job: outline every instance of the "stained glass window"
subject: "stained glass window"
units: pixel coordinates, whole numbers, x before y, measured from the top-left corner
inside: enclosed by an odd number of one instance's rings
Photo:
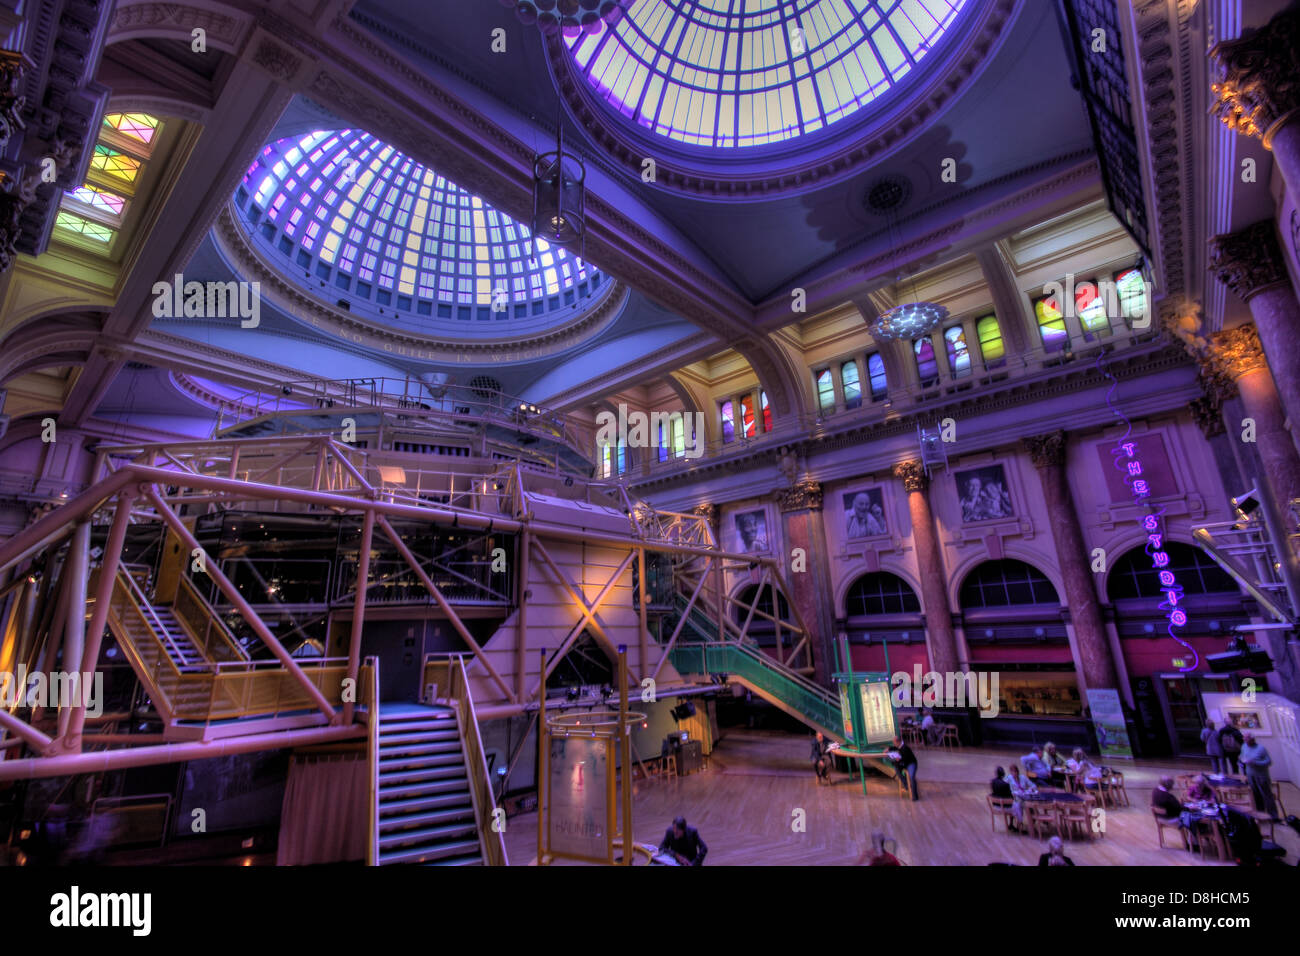
[[[104,210],[120,216],[124,209],[126,202],[125,198],[88,184],[84,184],[70,193],[71,197],[90,206]]]
[[[970,355],[966,342],[964,328],[958,324],[945,330],[944,335],[950,372],[953,378],[961,378],[970,374],[971,370]]]
[[[103,126],[146,144],[151,143],[159,127],[159,119],[148,114],[136,112],[112,113],[106,115],[103,120]]]
[[[618,24],[564,39],[580,71],[608,104],[634,122],[658,134],[688,144],[726,148],[774,143],[830,126],[889,91],[924,58],[956,18],[967,0],[635,0]]]
[[[242,180],[254,206],[293,243],[345,275],[400,295],[442,302],[491,306],[501,319],[514,315],[511,306],[542,301],[541,309],[555,304],[549,300],[583,281],[599,278],[590,266],[567,251],[537,238],[535,260],[530,229],[433,171],[362,130],[319,131],[280,140],[265,147]]]
[[[993,314],[977,320],[976,330],[981,356],[986,368],[995,368],[1005,363],[1005,348],[997,319]]]
[[[860,407],[862,403],[862,397],[858,366],[856,361],[850,360],[841,365],[841,377],[846,409],[852,409]]]
[[[107,176],[115,178],[129,185],[136,181],[142,165],[141,161],[103,144],[96,144],[89,169],[100,172]]]
[[[1145,317],[1147,313],[1147,302],[1145,282],[1139,269],[1126,269],[1115,274],[1114,281],[1118,296],[1122,316],[1128,320]]]
[[[835,398],[833,381],[830,369],[823,369],[816,372],[816,385],[819,408],[824,412],[832,412],[835,407]]]
[[[772,429],[772,415],[766,391],[760,390],[760,404],[762,413],[763,425],[763,430],[769,433]]]
[[[1034,307],[1045,351],[1049,352],[1060,351],[1067,347],[1069,338],[1062,312],[1054,296],[1036,300]]]
[[[867,358],[867,368],[871,389],[872,401],[878,401],[887,397],[888,389],[885,367],[882,355],[874,353]]]
[[[746,395],[741,400],[741,405],[743,436],[747,438],[752,437],[756,434],[756,421],[754,416],[753,399],[751,395]]]
[[[719,404],[722,430],[722,438],[724,443],[728,443],[734,440],[735,436],[735,423],[733,405],[732,401],[726,400]]]
[[[673,457],[683,457],[685,454],[685,416],[671,419],[672,439]]]
[[[1079,319],[1086,338],[1090,339],[1094,336],[1108,335],[1110,331],[1106,297],[1100,294],[1096,285],[1091,282],[1081,282],[1075,288],[1075,313]]]
[[[662,462],[666,461],[668,457],[668,443],[664,423],[661,421],[658,426],[658,460]]]
[[[65,233],[104,244],[107,253],[129,206],[152,150],[154,141],[161,127],[161,120],[146,113],[111,113],[106,115],[88,167],[86,181],[75,189],[64,192],[55,225]]]
[[[935,384],[938,380],[938,366],[933,343],[928,335],[915,341],[913,345],[920,382],[922,386],[929,386]]]
[[[611,477],[612,471],[612,463],[611,450],[610,446],[607,442],[603,442],[600,447],[601,469],[601,477],[607,479]]]
[[[88,238],[100,242],[108,243],[114,235],[114,230],[110,227],[95,223],[85,218],[66,211],[60,211],[56,218],[56,226],[83,235]]]

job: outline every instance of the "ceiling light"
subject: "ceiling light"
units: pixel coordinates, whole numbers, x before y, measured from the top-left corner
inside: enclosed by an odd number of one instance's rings
[[[867,324],[873,339],[878,341],[915,340],[937,329],[949,315],[947,308],[931,302],[915,302],[895,306]]]
[[[613,25],[622,18],[632,0],[500,0],[504,6],[513,7],[519,20],[527,24],[536,24],[546,35],[562,32],[570,37],[582,32],[595,33],[601,29],[602,24]]]

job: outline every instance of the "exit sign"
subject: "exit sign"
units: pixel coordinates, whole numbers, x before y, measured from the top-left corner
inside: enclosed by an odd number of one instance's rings
[[[1183,658],[1172,658],[1172,665],[1173,667],[1181,669],[1186,667],[1186,660]]]

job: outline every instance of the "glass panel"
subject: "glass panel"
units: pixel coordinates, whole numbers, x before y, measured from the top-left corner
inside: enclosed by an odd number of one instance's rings
[[[720,413],[722,428],[722,437],[724,443],[728,443],[734,440],[735,436],[735,426],[733,404],[730,400],[720,403]]]
[[[1097,286],[1090,282],[1079,283],[1075,291],[1076,311],[1087,340],[1091,340],[1094,336],[1102,336],[1110,334],[1109,318],[1107,314],[1105,297],[1099,294]]]
[[[772,415],[768,400],[765,391],[760,391],[760,404],[761,408],[764,432],[770,432],[772,429]]]
[[[822,412],[833,412],[835,405],[835,399],[832,375],[830,369],[822,369],[816,373],[816,388],[819,407]]]
[[[920,382],[922,386],[929,386],[935,384],[938,380],[938,368],[933,346],[931,339],[927,336],[915,341],[913,345]]]
[[[1144,279],[1138,269],[1126,269],[1115,274],[1114,280],[1119,300],[1121,315],[1127,320],[1146,317],[1147,311],[1147,299]]]
[[[1049,353],[1066,349],[1069,343],[1068,334],[1062,313],[1055,298],[1048,297],[1037,300],[1034,306],[1044,348]]]
[[[998,322],[995,316],[989,315],[977,321],[976,328],[981,354],[986,368],[995,368],[1005,363],[1005,351],[1003,341]]]
[[[112,113],[105,115],[103,122],[104,126],[115,130],[144,144],[149,144],[153,141],[160,124],[160,119],[145,113],[134,112],[130,113]]]
[[[108,243],[113,237],[115,231],[111,228],[91,221],[83,217],[64,211],[59,211],[56,218],[56,226],[84,236],[97,242]]]
[[[851,360],[842,364],[841,369],[841,376],[846,408],[850,409],[859,408],[862,402],[861,386],[858,367],[856,361]]]
[[[741,400],[743,437],[753,437],[756,433],[756,421],[754,416],[753,401],[752,396],[746,395]]]
[[[674,457],[683,457],[685,453],[685,422],[684,418],[672,419],[672,445]]]
[[[887,398],[888,390],[885,368],[883,358],[876,353],[869,356],[867,360],[868,373],[871,386],[872,400],[877,401]]]
[[[960,326],[954,326],[945,331],[944,336],[950,370],[953,378],[961,378],[971,373],[969,352],[966,344],[964,328]]]

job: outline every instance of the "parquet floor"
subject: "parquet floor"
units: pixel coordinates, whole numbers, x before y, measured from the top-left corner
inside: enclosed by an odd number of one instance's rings
[[[708,865],[847,865],[855,862],[877,828],[898,842],[897,856],[909,865],[986,865],[994,861],[1032,866],[1046,847],[1041,840],[1004,832],[1000,819],[994,833],[985,799],[995,766],[1007,766],[1020,755],[1010,750],[964,749],[950,753],[918,747],[920,802],[900,799],[895,781],[868,773],[865,798],[858,778],[836,773],[834,786],[818,786],[808,763],[808,739],[779,732],[729,729],[717,743],[709,770],[682,778],[655,778],[634,783],[634,828],[636,841],[657,844],[674,815],[683,814],[709,845]],[[1160,774],[1202,770],[1193,762],[1136,762],[1123,766],[1132,807],[1108,810],[1104,839],[1067,841],[1067,854],[1078,866],[1127,865],[1225,865],[1173,847],[1160,849],[1149,806],[1150,792]],[[537,842],[537,814],[529,813],[509,818],[506,839],[510,860],[516,865],[534,862]],[[1300,839],[1286,827],[1277,828],[1277,841],[1288,849],[1288,863],[1296,860]],[[1289,812],[1300,812],[1300,791],[1285,783],[1282,796]],[[802,833],[793,826],[802,817]]]

